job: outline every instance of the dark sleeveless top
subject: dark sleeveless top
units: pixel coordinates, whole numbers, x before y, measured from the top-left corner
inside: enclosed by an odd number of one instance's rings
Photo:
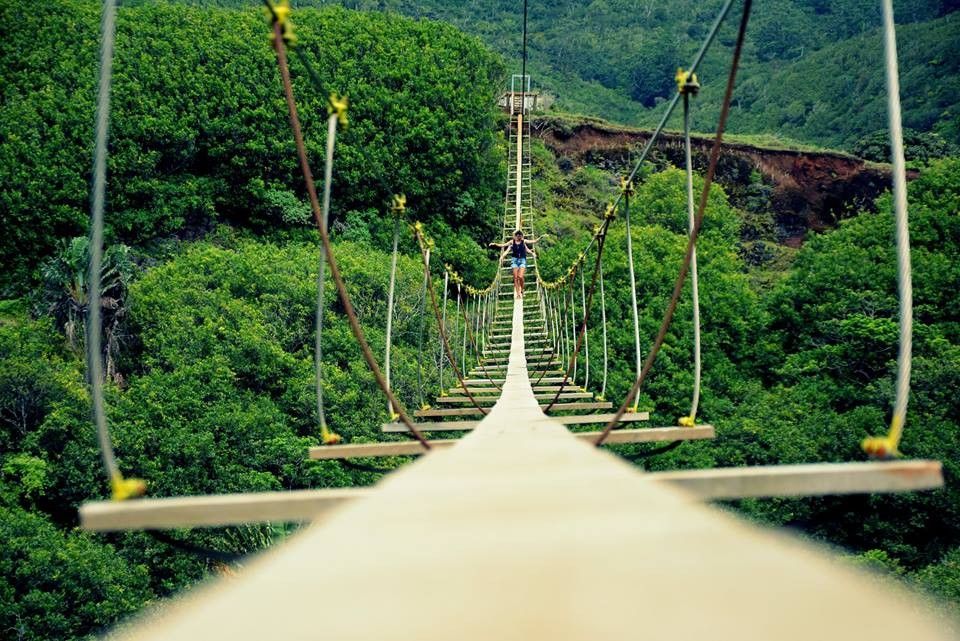
[[[526,258],[526,247],[525,242],[518,243],[511,241],[512,256],[515,258],[520,259]]]

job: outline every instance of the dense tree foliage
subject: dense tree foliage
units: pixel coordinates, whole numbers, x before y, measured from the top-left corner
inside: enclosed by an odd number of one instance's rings
[[[111,152],[110,237],[103,273],[109,417],[122,470],[148,479],[151,496],[364,485],[380,474],[335,461],[307,462],[305,449],[318,441],[313,355],[318,249],[301,189],[262,17],[255,12],[135,2],[121,8]],[[5,73],[0,126],[0,216],[9,232],[0,243],[0,349],[0,537],[7,553],[0,562],[0,637],[35,640],[87,638],[151,602],[193,585],[231,559],[272,545],[291,529],[265,526],[103,537],[75,531],[78,504],[107,494],[91,420],[82,357],[88,244],[84,229],[98,12],[92,2],[65,0],[24,15],[1,8],[9,33],[0,44]],[[713,187],[699,248],[705,382],[699,416],[717,426],[718,438],[649,458],[647,445],[615,447],[650,469],[856,460],[861,438],[885,430],[893,397],[897,302],[890,197],[793,251],[775,245],[768,193],[748,170]],[[383,355],[391,225],[383,213],[389,193],[404,189],[437,244],[432,265],[451,263],[476,287],[490,282],[494,254],[481,246],[500,220],[499,160],[492,106],[501,64],[473,40],[440,23],[324,9],[296,12],[297,33],[330,89],[350,94],[352,122],[337,147],[332,234],[349,291],[375,355]],[[927,119],[908,141],[919,175],[910,186],[916,317],[913,392],[903,452],[944,461],[948,487],[941,491],[892,496],[740,501],[734,509],[764,523],[788,526],[848,549],[865,566],[882,568],[955,603],[960,599],[960,328],[960,159],[934,159],[954,152],[948,117]],[[547,79],[579,78],[597,102],[627,91],[653,106],[671,87],[646,73],[660,52],[688,55],[716,7],[608,1],[549,4],[534,19],[533,47],[551,66]],[[879,88],[856,62],[876,53],[874,2],[807,0],[770,5],[783,17],[779,24],[759,8],[750,69],[782,68],[783,82],[762,88],[747,79],[739,126],[765,128],[779,116],[779,96],[818,100],[817,114],[841,104],[842,72],[793,95],[792,73],[811,61],[828,71],[829,49],[850,48],[836,64],[855,75],[871,125],[825,120],[818,126],[845,142],[861,138],[862,153],[882,159],[886,143],[876,138]],[[642,348],[655,336],[684,249],[686,234],[685,174],[660,158],[644,170],[630,209]],[[617,183],[608,166],[576,166],[535,143],[533,201],[546,278],[559,276],[583,246]],[[388,413],[328,280],[324,310],[325,396],[332,428],[351,442],[390,439],[379,430]],[[414,408],[452,382],[437,380],[440,357],[436,324],[424,310],[423,267],[411,236],[401,227],[392,381],[402,403]],[[692,314],[688,285],[641,402],[661,425],[688,414],[692,387]],[[610,361],[607,399],[619,400],[633,381],[634,351],[623,220],[613,223],[604,256]],[[911,40],[905,54],[918,70],[904,82],[925,82],[931,68],[945,69],[941,83],[907,109],[954,108],[937,93],[956,79],[953,57],[922,65],[912,45],[938,39],[924,55],[937,56],[956,39],[956,16],[936,0],[917,0],[898,7]],[[464,3],[351,0],[349,6],[455,20],[512,54],[516,3],[479,1],[467,20]],[[312,157],[321,156],[325,99],[292,62]],[[591,389],[602,376],[601,349],[591,349]],[[714,55],[704,67],[708,90],[723,66]],[[601,343],[597,298],[589,336],[593,347]],[[815,120],[800,118],[791,133],[813,132]],[[452,302],[447,312],[456,337],[463,331]],[[389,470],[408,458],[376,462]],[[635,65],[611,65],[627,56]]]
[[[885,124],[879,3],[869,0],[775,0],[754,5],[740,79],[741,89],[730,124],[731,133],[766,134],[777,132],[804,142],[848,148],[858,139]],[[666,3],[649,0],[598,0],[587,3],[568,0],[530,4],[529,65],[535,81],[556,98],[557,109],[649,126],[660,120],[656,103],[672,94],[675,69],[689,65],[723,2],[684,0]],[[956,2],[949,0],[910,0],[895,3],[905,123],[923,132],[934,130],[953,143],[960,143],[957,78],[960,29]],[[376,11],[391,11],[448,21],[478,36],[510,59],[513,73],[519,73],[522,3],[502,0],[459,1],[441,0],[301,0],[301,4],[337,4]],[[704,62],[700,73],[705,95],[719,101],[736,29],[734,14]],[[224,4],[241,5],[243,0],[217,0]]]
[[[151,3],[120,10],[113,91],[108,222],[111,238],[139,245],[174,234],[189,238],[221,220],[263,230],[303,225],[307,212],[267,26],[257,6],[238,11]],[[334,8],[297,12],[299,45],[319,73],[324,89],[313,86],[294,56],[291,61],[310,156],[323,158],[327,93],[333,91],[349,96],[351,124],[340,138],[334,181],[338,198],[333,223],[386,245],[390,234],[376,223],[392,193],[404,192],[422,214],[470,237],[493,227],[485,212],[498,201],[501,158],[493,131],[494,97],[501,73],[499,60],[473,39],[435,21],[412,22],[395,16],[350,13]],[[0,243],[0,292],[15,292],[17,286],[37,276],[36,267],[57,250],[57,239],[80,235],[86,224],[99,6],[88,0],[61,0],[25,13],[9,3],[0,8],[0,18],[8,27],[0,45],[0,57],[4,62],[3,101],[0,112],[0,220],[10,232]]]

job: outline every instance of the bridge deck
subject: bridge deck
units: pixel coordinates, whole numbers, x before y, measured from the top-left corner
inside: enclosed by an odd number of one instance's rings
[[[694,496],[665,486],[613,456],[571,436],[564,426],[543,414],[533,396],[523,356],[522,303],[517,300],[510,366],[502,398],[487,417],[455,447],[431,454],[387,477],[365,498],[354,501],[245,567],[240,577],[219,581],[146,619],[121,638],[143,640],[202,639],[206,641],[292,639],[524,640],[534,638],[554,641],[637,638],[753,641],[870,638],[874,641],[953,638],[940,623],[924,615],[913,597],[846,567],[808,544],[751,525],[696,502]]]

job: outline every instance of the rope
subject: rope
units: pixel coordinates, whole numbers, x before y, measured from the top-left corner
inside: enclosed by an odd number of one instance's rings
[[[421,409],[425,409],[428,407],[425,401],[423,375],[423,346],[426,297],[426,290],[427,286],[425,273],[420,295],[420,308],[419,319],[418,342],[417,375],[418,395],[418,399]],[[429,271],[430,253],[428,248],[424,259],[427,264],[427,268]]]
[[[555,310],[557,312],[557,343],[559,347],[561,361],[566,360],[567,326],[567,311],[569,307],[569,300],[565,294],[563,302],[564,302],[563,311],[559,312],[559,305],[555,305]],[[542,370],[537,372],[537,379],[533,386],[539,385],[549,370],[549,365],[557,351],[556,345],[551,348],[549,356],[546,360]],[[572,279],[569,284],[572,292],[573,282]],[[564,381],[561,386],[565,385],[566,381]]]
[[[589,368],[590,364],[589,357],[589,331],[584,320],[584,354],[585,370],[583,388],[589,388]],[[585,320],[588,317],[585,297],[585,277],[582,269],[580,273],[581,287],[581,304]]]
[[[438,319],[441,329],[438,329],[442,335],[446,327],[447,297],[448,295],[449,273],[445,271],[444,282],[443,309],[442,320]],[[443,345],[441,344],[439,348],[439,366],[440,390],[439,394],[441,397],[446,396],[446,390],[443,379],[444,359]],[[430,273],[428,269],[425,274],[425,281],[429,290],[432,286],[430,279]]]
[[[690,271],[692,298],[692,318],[694,334],[694,385],[690,410],[688,415],[679,419],[679,425],[690,427],[695,426],[700,396],[702,367],[701,360],[701,335],[699,297],[698,269],[695,239],[691,259]],[[689,100],[691,93],[684,91],[683,96],[683,120],[685,143],[686,184],[689,234],[692,236],[695,219],[692,158],[690,135]]]
[[[321,210],[307,156],[293,92],[287,61],[283,36],[283,27],[276,19],[273,24],[274,36],[273,40],[292,129],[296,145],[299,163],[304,177],[314,217],[318,224],[323,248],[345,312],[356,340],[370,369],[382,390],[409,431],[426,449],[430,449],[430,445],[413,423],[402,406],[397,400],[379,368],[362,331],[331,246],[326,221]],[[330,128],[335,132],[335,124],[345,120],[345,102],[331,97],[331,110],[330,121],[334,126]],[[328,152],[328,161],[326,169],[325,205],[329,212],[329,188],[331,183],[332,165],[332,148],[334,144],[334,136],[329,136],[327,144]]]
[[[633,191],[633,184],[630,180],[626,179],[621,182],[621,193],[625,199],[623,208],[625,222],[627,258],[629,269],[630,288],[634,336],[636,379],[640,377],[642,359],[640,341],[638,304],[637,299],[635,271],[632,244],[632,235],[630,221],[630,196]],[[636,404],[632,411],[636,412]]]
[[[521,80],[524,93],[526,89],[526,80],[527,52],[527,43],[528,7],[528,0],[524,0],[523,13],[523,31],[522,54],[522,71]],[[525,94],[524,96],[524,110],[525,108]]]
[[[144,494],[146,490],[146,483],[138,478],[124,479],[117,463],[107,422],[103,385],[104,379],[101,350],[102,308],[100,279],[103,259],[104,215],[106,186],[106,168],[112,74],[112,67],[116,25],[116,6],[114,0],[104,0],[101,28],[100,64],[95,125],[95,139],[93,163],[93,185],[91,197],[91,231],[88,282],[89,299],[87,325],[87,369],[91,392],[93,418],[104,468],[113,500],[122,500]]]
[[[465,329],[464,342],[464,351],[466,348],[466,342],[468,338],[472,347],[478,366],[482,366],[482,361],[475,337],[470,327],[470,323],[467,317],[465,306],[462,311]],[[502,387],[496,383],[485,368],[483,370],[484,375],[494,388],[495,387],[498,391],[502,391]],[[462,370],[466,371],[465,361]]]
[[[462,293],[460,284],[457,282],[456,308],[456,312],[454,320],[454,328],[453,335],[455,338],[459,334],[459,330],[461,307],[461,297]],[[465,371],[465,339],[464,341],[464,349],[462,353],[461,368],[460,366],[461,371]]]
[[[327,254],[326,249],[321,242],[318,270],[317,291],[318,289],[315,324],[315,382],[317,407],[321,433],[321,442],[326,445],[336,444],[342,441],[341,436],[330,430],[326,420],[323,390],[323,353],[322,349],[323,319],[325,307],[326,268]],[[337,126],[337,119],[335,115],[331,115],[328,119],[327,141],[325,159],[325,176],[322,217],[323,222],[326,226],[329,219],[330,197],[330,189],[332,182],[332,168]],[[391,408],[390,414],[394,415]]]
[[[462,375],[450,346],[444,324],[441,320],[440,311],[438,306],[432,281],[425,258],[428,243],[422,232],[422,223],[416,223],[413,227],[421,252],[424,256],[424,265],[427,275],[427,287],[436,319],[440,324],[440,333],[443,347],[460,386],[470,401],[481,414],[486,415],[489,411],[479,405],[467,386]],[[445,271],[445,283],[448,275]]]
[[[605,400],[605,394],[607,385],[608,365],[608,344],[604,280],[602,261],[600,267],[600,279],[602,334],[603,338],[603,380],[600,394],[597,400],[601,401]]]
[[[912,351],[912,281],[907,202],[907,196],[896,42],[896,31],[891,0],[883,0],[884,42],[888,113],[893,167],[898,291],[899,303],[899,345],[897,367],[895,404],[888,434],[884,437],[873,437],[865,439],[862,444],[863,450],[873,457],[889,457],[898,455],[909,400]]]
[[[394,200],[393,212],[394,216],[394,225],[390,274],[389,279],[385,345],[385,377],[388,387],[391,383],[391,359],[392,325],[394,309],[394,298],[397,266],[399,231],[399,215],[404,210],[405,198],[397,195]],[[388,401],[387,408],[392,422],[396,417],[392,404]]]
[[[612,218],[606,218],[598,234],[597,251],[597,257],[595,261],[591,284],[584,308],[584,315],[577,334],[576,346],[564,378],[569,378],[572,370],[575,377],[577,356],[584,345],[588,320],[594,294],[597,287],[599,276],[599,266],[601,262],[608,228]],[[563,389],[560,389],[544,411],[549,411],[556,403]]]
[[[679,298],[689,269],[696,240],[703,222],[707,201],[719,158],[723,134],[729,114],[729,109],[752,4],[752,0],[745,0],[733,56],[714,143],[711,152],[709,165],[699,203],[696,219],[688,241],[684,259],[673,292],[651,351],[644,364],[640,376],[629,391],[627,396],[613,418],[606,426],[594,444],[598,446],[602,444],[616,426],[639,391],[661,348],[674,315]]]

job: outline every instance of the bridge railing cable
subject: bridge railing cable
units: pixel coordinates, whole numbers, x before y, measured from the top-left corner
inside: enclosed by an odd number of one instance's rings
[[[659,353],[674,315],[690,266],[696,242],[702,225],[710,190],[715,174],[735,83],[752,4],[752,0],[745,0],[729,72],[716,133],[693,227],[690,232],[684,257],[673,291],[651,350],[644,363],[640,376],[634,383],[620,407],[596,440],[596,445],[601,445],[609,437],[610,433],[618,424],[642,386]]]

